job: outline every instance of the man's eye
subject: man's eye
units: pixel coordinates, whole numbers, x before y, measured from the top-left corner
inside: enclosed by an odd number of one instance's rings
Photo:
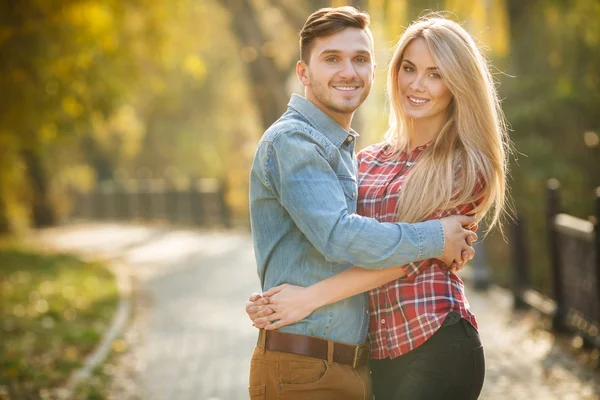
[[[326,58],[326,61],[329,62],[336,62],[337,60],[337,58],[335,57],[330,57]]]
[[[357,62],[362,63],[367,63],[368,61],[369,60],[363,57],[359,57],[358,59],[357,57]]]

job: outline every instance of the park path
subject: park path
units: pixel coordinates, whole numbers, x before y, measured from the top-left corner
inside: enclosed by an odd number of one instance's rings
[[[125,340],[128,350],[114,367],[115,382],[111,391],[117,399],[180,400],[230,400],[247,399],[247,375],[250,355],[256,339],[256,332],[247,319],[244,308],[247,295],[259,289],[250,234],[242,231],[211,231],[125,224],[95,223],[72,225],[44,230],[40,234],[42,240],[54,247],[112,260],[129,274],[135,283],[134,316],[125,333]],[[486,379],[481,399],[542,400],[600,399],[600,376],[582,365],[561,346],[555,345],[553,336],[543,331],[534,331],[521,319],[515,320],[511,310],[511,298],[503,289],[493,288],[486,292],[477,292],[466,287],[473,311],[478,317],[486,354]]]

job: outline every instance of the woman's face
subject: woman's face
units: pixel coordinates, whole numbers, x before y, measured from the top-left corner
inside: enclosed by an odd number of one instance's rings
[[[443,81],[427,44],[423,38],[416,38],[409,43],[405,49],[399,71],[398,80],[402,108],[406,116],[415,120],[419,120],[443,123],[446,117],[446,111],[452,98],[452,94]]]

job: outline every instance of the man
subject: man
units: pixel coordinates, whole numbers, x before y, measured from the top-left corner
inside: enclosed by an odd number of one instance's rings
[[[301,59],[297,64],[297,75],[305,90],[305,98],[293,94],[285,114],[265,132],[258,146],[250,175],[250,213],[256,259],[263,290],[285,283],[302,286],[309,286],[355,265],[370,269],[387,268],[435,257],[450,265],[456,259],[459,266],[474,254],[467,241],[475,235],[461,226],[474,222],[468,217],[460,216],[414,224],[388,224],[355,215],[358,190],[354,145],[357,134],[350,127],[353,114],[369,93],[374,76],[373,41],[369,26],[369,16],[351,7],[318,10],[310,16],[300,34]],[[368,301],[363,294],[320,308],[301,321],[274,331],[261,330],[251,361],[249,390],[251,399],[372,399],[368,366],[369,348],[365,341],[368,327]]]

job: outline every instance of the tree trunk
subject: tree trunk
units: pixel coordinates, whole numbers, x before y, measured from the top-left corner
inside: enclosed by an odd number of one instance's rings
[[[38,156],[31,150],[22,150],[22,157],[25,163],[27,172],[27,177],[30,183],[32,199],[31,206],[33,226],[37,228],[51,226],[56,223],[56,216],[53,208],[51,202],[48,189],[48,180],[41,161]]]
[[[272,124],[285,111],[288,100],[288,96],[285,89],[285,85],[289,71],[283,71],[279,70],[273,58],[267,57],[262,53],[262,48],[266,41],[259,22],[256,10],[252,6],[249,0],[220,0],[223,6],[229,10],[232,16],[232,27],[239,41],[241,48],[253,49],[256,53],[256,58],[247,62],[246,67],[249,82],[252,86],[253,99],[259,110],[262,123],[265,128]]]

